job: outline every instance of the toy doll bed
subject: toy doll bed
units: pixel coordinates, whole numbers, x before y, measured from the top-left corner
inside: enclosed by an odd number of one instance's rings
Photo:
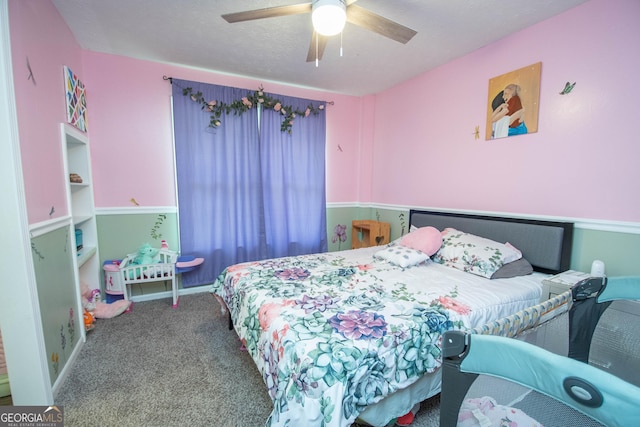
[[[448,331],[444,333],[441,408],[440,426],[482,427],[499,426],[599,426],[640,426],[640,391],[638,377],[640,343],[634,336],[639,321],[636,315],[617,320],[618,340],[603,348],[598,348],[592,340],[597,334],[596,329],[612,301],[627,299],[640,299],[640,277],[622,277],[618,278],[591,278],[580,282],[567,292],[551,300],[491,324],[468,331]],[[623,369],[610,369],[616,363],[593,363],[594,359],[631,362]],[[589,353],[600,353],[591,358]]]
[[[157,262],[140,264],[135,263],[139,256],[139,252],[129,254],[120,262],[116,277],[118,277],[107,282],[107,292],[111,292],[115,289],[124,292],[124,300],[130,300],[131,290],[131,285],[161,281],[170,281],[172,292],[172,307],[177,309],[178,303],[178,290],[176,278],[176,264],[178,256],[177,252],[166,249],[160,249],[157,254]]]
[[[414,260],[415,250],[409,254],[410,262],[380,257],[403,246],[397,241],[378,247],[250,262],[227,267],[211,289],[229,311],[230,321],[262,375],[275,406],[266,424],[272,426],[301,425],[348,426],[357,419],[375,426],[383,426],[393,419],[408,413],[415,404],[440,391],[441,334],[448,329],[468,329],[503,317],[538,303],[541,297],[542,278],[569,268],[573,224],[569,223],[412,210],[410,214],[410,229],[432,226],[439,230],[454,228],[468,237],[491,239],[497,246],[507,242],[520,250],[536,271],[532,274],[508,278],[492,279],[468,272],[475,259],[470,260],[454,251],[443,258],[444,249],[438,252],[439,262]],[[441,248],[460,249],[450,241]],[[449,267],[464,259],[471,263]],[[503,256],[508,250],[501,246]]]

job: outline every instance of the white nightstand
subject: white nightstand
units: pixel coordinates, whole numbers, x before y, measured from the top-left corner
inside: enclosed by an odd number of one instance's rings
[[[544,300],[552,298],[565,292],[571,288],[576,283],[591,276],[590,274],[573,270],[569,270],[542,280],[543,290],[541,299]]]

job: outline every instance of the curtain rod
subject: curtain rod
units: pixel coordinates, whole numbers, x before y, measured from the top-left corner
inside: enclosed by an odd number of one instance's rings
[[[165,75],[163,75],[163,80],[167,81],[168,80],[171,84],[173,79],[172,77],[168,77]],[[325,101],[326,104],[330,105],[334,105],[334,101]]]

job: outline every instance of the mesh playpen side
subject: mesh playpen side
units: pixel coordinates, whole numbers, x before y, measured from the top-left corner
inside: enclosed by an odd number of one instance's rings
[[[636,333],[640,320],[637,314],[628,316],[617,310],[614,320],[622,334],[612,334],[599,324],[613,300],[640,300],[640,277],[621,277],[617,278],[591,278],[578,283],[569,291],[552,299],[508,317],[468,332],[454,331],[446,332],[443,339],[443,360],[440,427],[539,426],[640,426],[639,342]],[[594,337],[606,344],[605,349],[592,358]],[[609,360],[613,363],[600,363],[593,360]],[[620,361],[628,365],[620,367]]]

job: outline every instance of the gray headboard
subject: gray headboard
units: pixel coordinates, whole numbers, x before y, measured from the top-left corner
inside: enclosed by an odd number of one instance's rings
[[[532,265],[536,271],[553,274],[568,270],[570,266],[573,232],[573,223],[502,217],[432,211],[410,210],[409,222],[411,226],[423,227],[432,226],[440,230],[449,227],[504,243],[509,242],[521,251],[523,255]]]

